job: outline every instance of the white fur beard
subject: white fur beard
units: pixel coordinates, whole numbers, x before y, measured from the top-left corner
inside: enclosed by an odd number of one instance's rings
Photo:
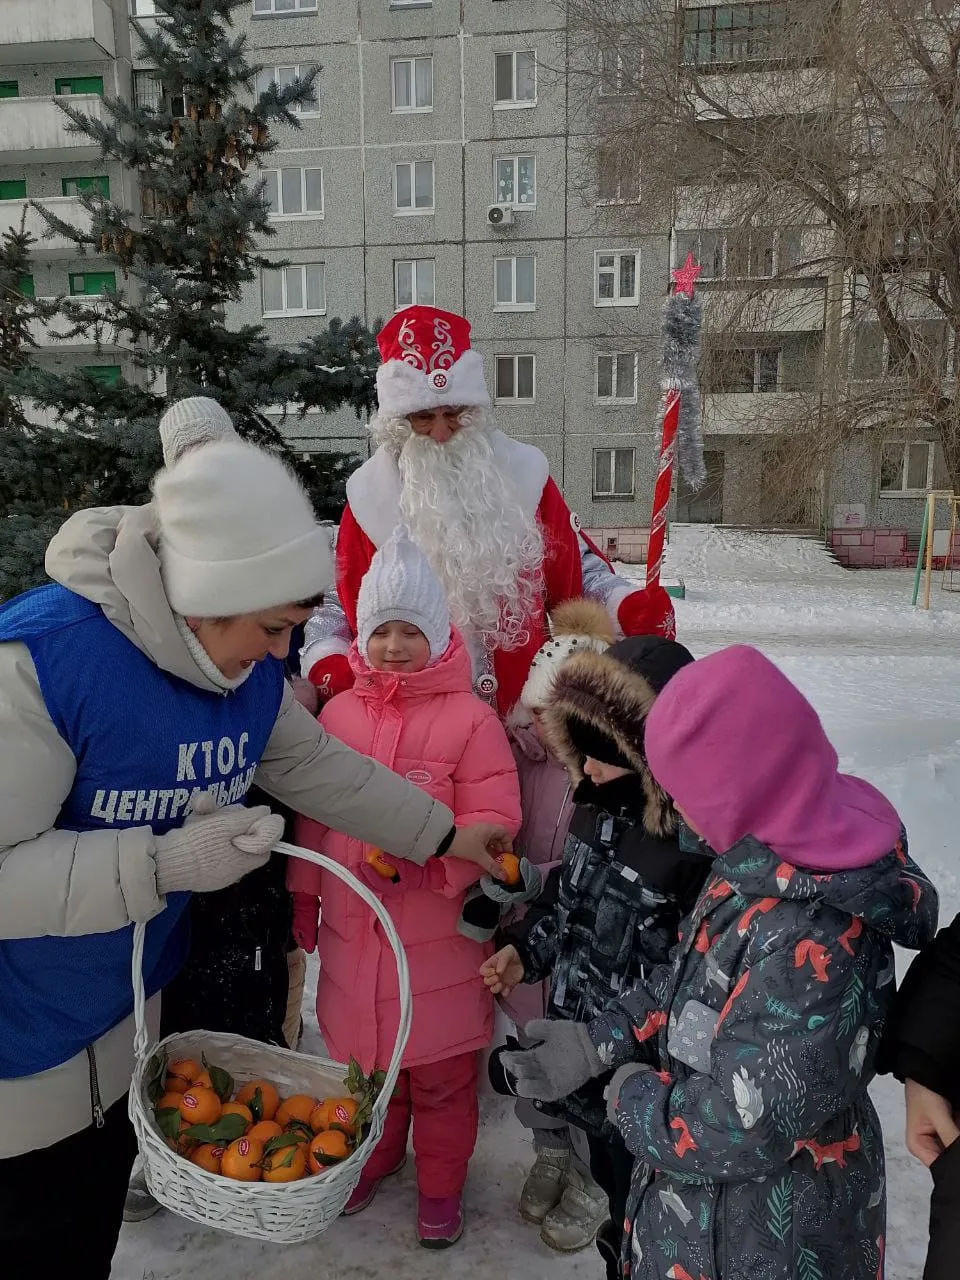
[[[480,632],[491,645],[509,650],[527,642],[530,617],[537,611],[542,588],[543,541],[535,515],[527,516],[511,479],[500,472],[493,450],[491,418],[486,409],[465,413],[461,430],[444,445],[414,434],[405,418],[376,421],[373,427],[375,439],[397,451],[401,482],[401,513],[410,532],[444,584],[452,619],[461,630]]]

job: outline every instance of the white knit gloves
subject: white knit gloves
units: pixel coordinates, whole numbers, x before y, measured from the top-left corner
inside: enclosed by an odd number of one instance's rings
[[[225,888],[265,863],[283,832],[283,819],[265,806],[248,807],[233,805],[208,814],[194,814],[183,826],[155,839],[156,888],[161,896],[176,891],[211,892]]]

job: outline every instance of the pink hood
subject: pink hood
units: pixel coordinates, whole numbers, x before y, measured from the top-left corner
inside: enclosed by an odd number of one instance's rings
[[[711,848],[722,855],[749,834],[792,865],[829,872],[867,866],[893,850],[901,833],[901,820],[888,800],[865,780],[837,773],[838,758],[812,706],[775,665],[752,647],[734,646],[699,660],[678,672],[659,695],[646,721],[645,747],[651,771]]]

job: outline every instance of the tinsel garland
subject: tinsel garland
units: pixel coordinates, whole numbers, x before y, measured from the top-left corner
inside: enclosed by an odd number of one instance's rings
[[[676,457],[684,479],[691,489],[698,490],[706,479],[701,428],[701,410],[697,375],[703,307],[699,298],[678,290],[668,297],[664,310],[661,364],[663,373],[662,386],[665,392],[676,389],[681,392],[677,437]]]

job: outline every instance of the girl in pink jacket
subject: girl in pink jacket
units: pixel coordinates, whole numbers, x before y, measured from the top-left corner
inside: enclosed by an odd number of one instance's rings
[[[403,1166],[412,1119],[419,1195],[418,1238],[425,1247],[443,1248],[458,1240],[463,1224],[462,1193],[478,1130],[478,1052],[491,1042],[494,1004],[476,972],[492,948],[462,935],[456,928],[466,893],[478,876],[476,868],[437,857],[423,868],[398,860],[396,884],[378,877],[366,863],[369,846],[301,817],[296,828],[297,843],[325,853],[363,878],[380,894],[395,923],[408,959],[413,1000],[412,1030],[381,1138],[344,1213],[356,1213],[369,1206],[383,1179]],[[493,709],[473,695],[470,658],[462,641],[452,630],[441,584],[418,548],[401,528],[376,553],[358,596],[357,640],[350,657],[356,684],[324,705],[319,719],[329,733],[392,768],[452,808],[458,825],[483,821],[500,824],[514,836],[520,824],[520,800],[516,769],[506,734]],[[392,951],[368,908],[336,878],[292,859],[287,881],[294,894],[294,932],[301,947],[318,950],[322,975],[318,987],[317,1016],[330,1055],[340,1062],[356,1056],[365,1071],[386,1067],[395,1041],[399,1017],[398,982]]]

